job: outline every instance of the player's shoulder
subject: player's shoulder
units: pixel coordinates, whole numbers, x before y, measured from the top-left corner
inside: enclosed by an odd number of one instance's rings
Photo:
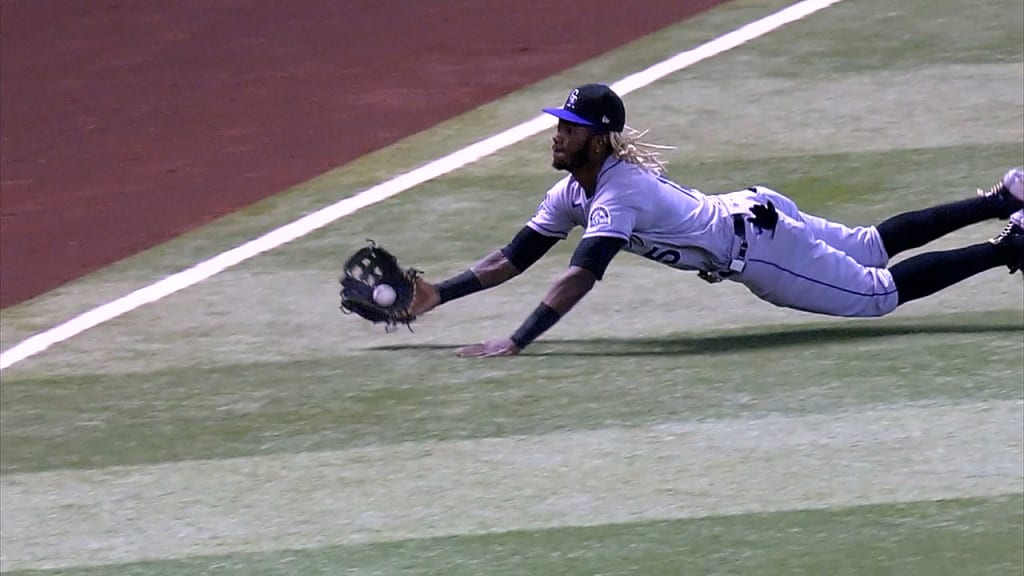
[[[641,188],[658,186],[664,178],[655,172],[627,161],[619,159],[605,168],[599,181],[603,180],[611,184],[613,188]]]
[[[607,168],[599,180],[597,196],[606,198],[613,197],[626,197],[649,194],[651,190],[659,186],[658,176],[647,170],[624,161],[619,162]]]
[[[551,186],[545,194],[545,200],[550,204],[556,206],[571,206],[579,196],[583,194],[582,189],[571,175],[567,175]]]

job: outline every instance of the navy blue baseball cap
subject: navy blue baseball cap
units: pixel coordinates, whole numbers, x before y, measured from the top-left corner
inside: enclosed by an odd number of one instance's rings
[[[625,110],[624,105],[620,97],[605,84],[585,84],[572,90],[561,108],[544,108],[543,111],[563,120],[593,128],[600,132],[622,132],[625,126]]]

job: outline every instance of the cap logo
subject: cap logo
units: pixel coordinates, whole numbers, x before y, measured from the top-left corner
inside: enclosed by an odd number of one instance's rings
[[[577,102],[579,94],[579,89],[574,89],[569,95],[563,108],[571,110],[575,108]]]
[[[610,120],[606,115],[602,117],[602,123],[606,124],[610,123]]]

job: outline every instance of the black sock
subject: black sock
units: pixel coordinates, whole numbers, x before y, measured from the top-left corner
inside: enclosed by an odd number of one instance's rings
[[[1006,265],[1012,261],[1015,246],[999,246],[987,242],[953,250],[933,252],[917,255],[890,267],[898,292],[899,304],[925,297],[986,270]]]
[[[1019,208],[1000,196],[982,196],[901,214],[888,219],[876,226],[886,251],[890,258],[901,252],[922,246],[949,233],[969,225],[996,218],[1006,219]]]

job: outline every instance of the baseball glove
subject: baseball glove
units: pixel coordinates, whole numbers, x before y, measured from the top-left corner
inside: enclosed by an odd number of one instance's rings
[[[345,313],[353,313],[375,324],[384,322],[387,331],[391,331],[399,324],[409,325],[416,318],[411,312],[416,292],[416,280],[421,271],[411,268],[402,268],[394,255],[370,240],[369,245],[356,251],[345,263],[343,273],[340,279],[341,289],[341,310]],[[394,289],[394,301],[389,303],[375,298],[375,288],[386,285]]]

